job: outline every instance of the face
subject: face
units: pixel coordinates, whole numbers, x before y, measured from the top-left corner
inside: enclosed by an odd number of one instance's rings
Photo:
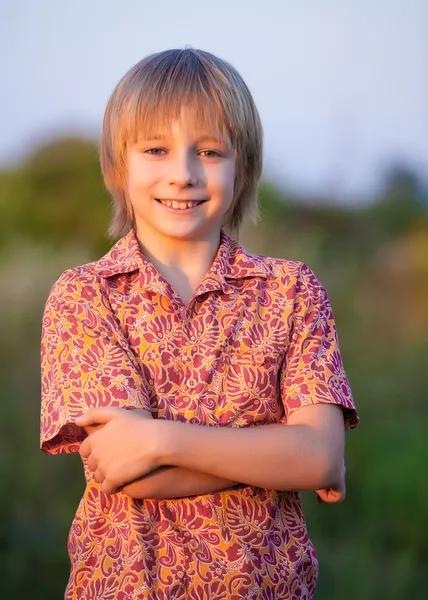
[[[134,211],[138,234],[143,241],[154,235],[172,241],[190,241],[218,239],[224,216],[232,203],[234,191],[235,169],[235,162],[232,148],[222,140],[214,130],[201,130],[190,116],[184,113],[180,119],[172,123],[170,130],[160,131],[149,139],[142,138],[128,150],[128,196]]]

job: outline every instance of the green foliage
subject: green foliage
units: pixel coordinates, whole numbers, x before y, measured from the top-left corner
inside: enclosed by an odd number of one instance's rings
[[[347,437],[348,497],[341,506],[318,505],[313,494],[303,495],[310,534],[320,558],[320,576],[316,600],[339,600],[420,599],[428,597],[428,585],[425,573],[428,557],[428,447],[426,401],[428,347],[427,343],[428,263],[426,259],[428,216],[418,180],[408,169],[395,167],[387,176],[382,196],[371,207],[359,210],[323,203],[299,202],[264,182],[260,189],[261,220],[257,227],[247,226],[242,239],[250,251],[304,261],[314,269],[328,289],[338,325],[343,357],[361,416],[361,426]],[[84,485],[79,457],[48,457],[38,452],[39,389],[39,345],[42,309],[52,284],[64,269],[100,257],[111,244],[105,235],[110,216],[109,200],[103,188],[96,145],[84,140],[60,140],[40,149],[15,171],[0,173],[0,259],[2,322],[1,368],[3,417],[0,421],[0,469],[5,492],[0,497],[0,572],[4,597],[55,599],[62,596],[69,569],[66,545],[68,530]]]
[[[368,210],[368,218],[381,237],[394,237],[405,232],[426,215],[426,199],[423,194],[423,183],[417,175],[408,168],[398,165],[392,165],[386,173],[381,200]]]
[[[8,240],[21,236],[36,243],[49,244],[56,249],[69,245],[81,246],[89,250],[95,255],[108,249],[109,245],[106,234],[110,216],[109,198],[103,186],[99,165],[98,149],[92,142],[75,139],[66,139],[57,141],[39,149],[15,173],[4,173],[0,178],[0,206],[3,218],[1,239],[4,243]]]

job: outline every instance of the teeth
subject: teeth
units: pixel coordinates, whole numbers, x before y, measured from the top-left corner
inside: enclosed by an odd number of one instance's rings
[[[183,202],[164,200],[160,200],[161,203],[166,206],[172,208],[179,210],[183,210],[189,208],[193,208],[199,205],[200,201],[188,202]]]

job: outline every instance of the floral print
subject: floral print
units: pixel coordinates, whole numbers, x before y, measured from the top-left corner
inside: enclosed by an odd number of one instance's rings
[[[310,269],[302,263],[251,255],[222,231],[220,248],[209,271],[186,307],[174,290],[141,253],[135,233],[131,230],[101,260],[64,272],[50,293],[43,317],[41,450],[54,454],[77,451],[86,434],[72,422],[89,408],[106,406],[149,409],[154,418],[176,420],[210,427],[245,427],[282,422],[285,427],[290,413],[312,403],[327,402],[342,405],[347,429],[356,426],[358,419],[340,356],[334,320],[324,289]],[[228,600],[249,599],[260,600],[311,599],[317,576],[317,557],[308,536],[299,496],[297,492],[278,492],[240,484],[220,492],[174,500],[135,500],[123,493],[110,496],[104,494],[85,465],[87,484],[68,537],[71,570],[66,599]]]

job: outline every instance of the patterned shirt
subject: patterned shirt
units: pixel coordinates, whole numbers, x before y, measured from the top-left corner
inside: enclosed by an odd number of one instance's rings
[[[86,434],[72,422],[89,408],[105,406],[148,409],[154,418],[180,421],[208,427],[245,427],[276,423],[287,424],[288,415],[305,406],[320,402],[342,405],[347,429],[355,426],[358,419],[339,351],[335,324],[325,290],[310,269],[302,263],[251,255],[223,232],[215,260],[187,306],[142,253],[135,233],[131,230],[99,261],[65,271],[53,287],[45,307],[42,341],[42,388],[41,449],[49,453],[77,452]],[[121,492],[114,495],[104,494],[85,465],[87,485],[72,524],[68,546],[72,569],[66,592],[66,599],[239,600],[311,599],[317,578],[317,558],[308,536],[298,492],[281,492],[240,484],[223,491],[188,498],[165,500],[136,500]]]

